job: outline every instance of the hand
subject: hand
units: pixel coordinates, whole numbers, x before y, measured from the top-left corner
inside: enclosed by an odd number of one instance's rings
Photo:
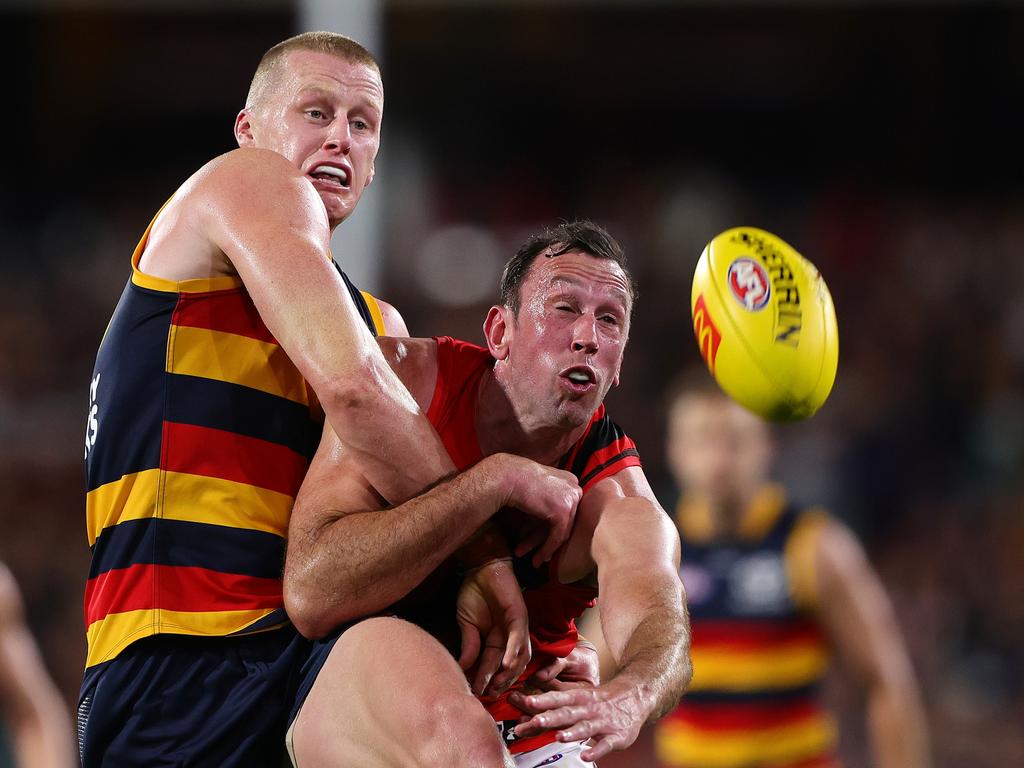
[[[526,683],[526,687],[547,691],[560,691],[583,687],[596,688],[600,683],[599,655],[596,647],[580,636],[573,650],[567,657],[555,659],[548,665],[537,670]]]
[[[534,568],[549,560],[570,535],[577,505],[582,497],[582,491],[575,476],[571,473],[542,465],[527,459],[502,454],[508,464],[510,488],[505,503],[520,510],[540,523],[525,536],[515,547],[515,555],[519,558],[539,546],[532,560]]]
[[[463,670],[468,670],[479,657],[476,673],[471,685],[474,694],[495,696],[503,692],[519,678],[529,661],[531,654],[527,611],[520,587],[515,577],[510,559],[495,559],[467,573],[461,586],[457,600],[457,620],[463,638],[459,663]]]
[[[613,679],[606,685],[593,689],[585,688],[528,695],[513,692],[509,698],[510,703],[533,716],[516,726],[515,732],[518,737],[532,736],[547,730],[557,729],[556,738],[559,742],[591,740],[592,744],[580,754],[583,761],[594,761],[615,750],[624,749],[634,742],[649,713],[636,686]]]

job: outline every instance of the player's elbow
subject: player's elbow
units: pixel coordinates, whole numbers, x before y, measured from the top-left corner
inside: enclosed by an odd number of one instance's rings
[[[325,637],[342,624],[369,613],[354,591],[347,590],[339,580],[332,580],[329,595],[317,579],[305,577],[298,569],[293,570],[286,566],[283,589],[284,607],[295,628],[307,639],[316,640]]]
[[[308,639],[315,640],[325,637],[333,628],[331,622],[322,610],[323,602],[319,600],[308,590],[302,588],[286,580],[284,590],[284,602],[286,611],[292,623],[301,634]]]
[[[369,354],[351,362],[350,368],[340,374],[322,377],[319,382],[311,382],[331,424],[339,435],[352,435],[366,429],[373,431],[377,421],[400,404],[401,393],[394,392],[388,385],[385,371],[386,365],[382,360],[376,360]]]

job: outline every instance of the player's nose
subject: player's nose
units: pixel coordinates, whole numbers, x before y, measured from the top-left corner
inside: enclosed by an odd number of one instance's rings
[[[573,327],[573,341],[572,345],[573,351],[583,351],[589,354],[593,354],[597,352],[599,346],[596,317],[585,313],[581,313]]]
[[[351,132],[347,119],[337,119],[331,125],[323,145],[325,150],[342,154],[347,155],[351,148]]]

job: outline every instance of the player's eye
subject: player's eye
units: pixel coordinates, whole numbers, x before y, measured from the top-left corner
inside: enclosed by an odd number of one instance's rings
[[[327,117],[326,113],[322,110],[316,108],[307,110],[307,115],[315,120],[321,120]]]
[[[357,119],[352,122],[353,127],[357,130],[363,131],[369,129],[369,125],[365,120]]]
[[[600,318],[601,322],[610,325],[616,326],[619,324],[619,320],[616,316],[612,315],[602,315]]]

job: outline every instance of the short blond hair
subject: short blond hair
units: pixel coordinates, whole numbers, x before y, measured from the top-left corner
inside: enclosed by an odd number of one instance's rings
[[[246,100],[246,107],[251,108],[257,105],[269,88],[277,82],[286,56],[293,51],[303,50],[329,54],[349,62],[366,65],[380,74],[380,66],[376,59],[367,49],[357,42],[341,34],[324,31],[303,32],[271,47],[263,56],[254,74]]]

